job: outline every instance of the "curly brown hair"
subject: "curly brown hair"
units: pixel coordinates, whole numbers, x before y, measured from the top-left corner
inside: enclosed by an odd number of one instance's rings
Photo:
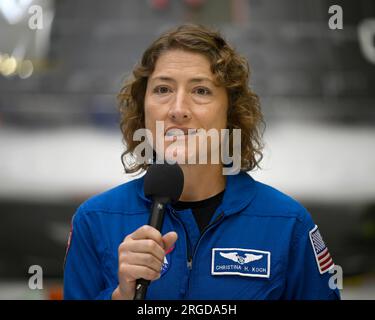
[[[217,84],[226,88],[229,102],[227,117],[227,127],[230,131],[230,142],[233,129],[241,129],[241,171],[250,171],[256,167],[260,168],[259,164],[263,157],[262,150],[264,146],[261,139],[263,134],[261,124],[265,125],[258,97],[250,88],[248,84],[250,72],[247,60],[236,52],[223,38],[219,32],[211,30],[204,26],[192,24],[184,24],[164,33],[149,46],[144,53],[140,62],[135,67],[131,78],[127,80],[118,95],[120,116],[121,114],[120,126],[126,148],[120,157],[126,173],[133,173],[141,169],[146,170],[150,163],[136,164],[130,164],[125,160],[128,155],[133,156],[133,152],[140,141],[134,141],[133,134],[137,129],[145,128],[144,100],[149,76],[153,73],[158,57],[167,50],[180,49],[199,53],[207,57],[211,63],[211,70],[215,77]]]

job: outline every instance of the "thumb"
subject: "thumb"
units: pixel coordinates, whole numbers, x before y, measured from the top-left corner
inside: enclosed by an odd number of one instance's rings
[[[162,238],[164,245],[164,250],[167,251],[171,248],[178,238],[178,236],[176,232],[172,231],[167,233],[162,237]]]

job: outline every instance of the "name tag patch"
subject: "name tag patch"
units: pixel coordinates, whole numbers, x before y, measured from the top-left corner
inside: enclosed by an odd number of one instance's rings
[[[270,271],[271,253],[268,251],[263,251],[250,249],[234,248],[213,248],[212,252],[211,275],[237,275],[251,277],[255,277],[270,278]]]

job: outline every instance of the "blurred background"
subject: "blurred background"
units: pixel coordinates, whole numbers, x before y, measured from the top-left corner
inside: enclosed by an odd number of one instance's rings
[[[116,97],[123,80],[128,76],[144,50],[161,32],[184,22],[195,22],[215,27],[249,60],[252,72],[250,85],[260,98],[267,125],[264,138],[266,145],[263,169],[250,173],[254,178],[269,184],[294,197],[308,209],[319,227],[336,263],[344,269],[343,299],[375,299],[375,2],[371,0],[278,0],[112,0],[100,1],[78,0],[0,0],[0,299],[61,299],[63,263],[71,218],[79,204],[90,196],[132,179],[124,173],[120,159],[123,148],[119,126]],[[43,290],[30,290],[28,285],[30,265],[41,265],[44,274]],[[340,5],[343,10],[343,29],[330,30],[328,23],[330,5]]]

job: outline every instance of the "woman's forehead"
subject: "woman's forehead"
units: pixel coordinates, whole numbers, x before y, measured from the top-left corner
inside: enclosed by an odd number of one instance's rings
[[[200,53],[192,52],[181,50],[168,50],[159,56],[156,62],[154,70],[150,78],[167,77],[173,74],[178,73],[185,74],[194,75],[195,78],[200,79],[206,78],[207,79],[214,80],[214,76],[211,71],[211,66],[209,61],[207,57]]]

